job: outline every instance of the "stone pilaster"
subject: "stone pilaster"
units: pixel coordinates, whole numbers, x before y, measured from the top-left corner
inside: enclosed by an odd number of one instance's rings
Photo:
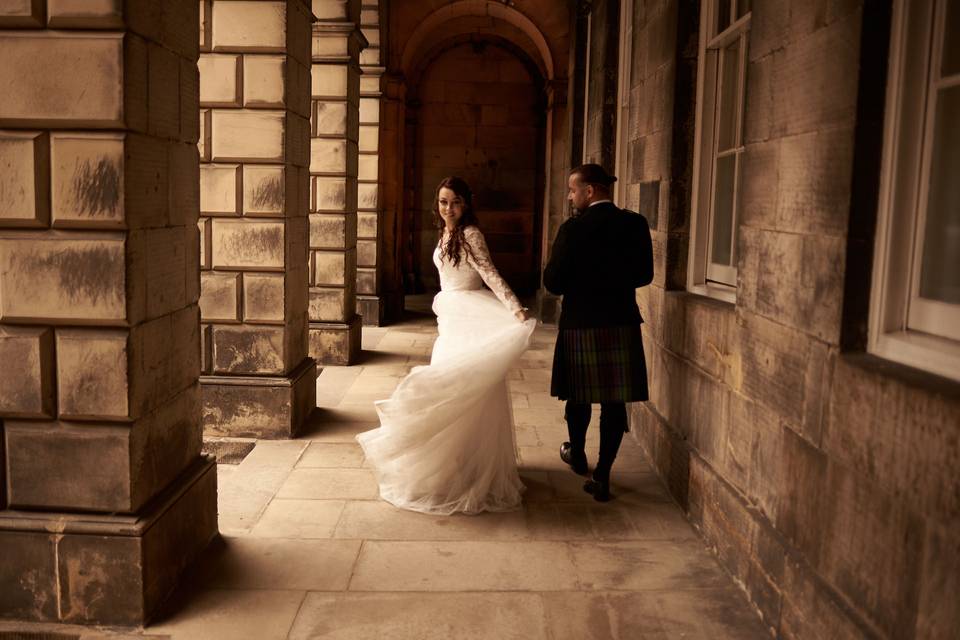
[[[382,96],[381,85],[384,70],[381,54],[382,31],[381,27],[379,2],[375,0],[364,0],[361,15],[361,29],[369,45],[360,54],[362,74],[360,80],[358,206],[357,275],[357,311],[365,325],[380,326],[387,320],[387,310],[381,295],[381,276],[379,268],[383,247],[380,241],[380,220],[383,216],[380,202],[379,155],[381,100]]]
[[[359,356],[361,320],[356,313],[358,160],[359,129],[360,51],[367,43],[358,26],[360,19],[360,0],[314,0],[313,9],[319,20],[313,24],[312,104],[312,131],[310,173],[312,198],[310,218],[310,355],[322,363],[344,365],[352,363]]]
[[[198,246],[197,4],[130,0],[124,3],[5,2],[0,20],[0,259],[0,360],[4,381],[0,388],[0,478],[0,618],[87,624],[142,625],[174,587],[180,575],[216,533],[216,465],[201,456]]]
[[[401,244],[403,236],[403,203],[405,165],[404,158],[406,123],[406,88],[402,77],[396,74],[386,74],[382,80],[383,94],[381,101],[379,166],[380,170],[380,213],[378,221],[378,238],[380,246],[378,273],[379,296],[385,323],[395,322],[402,316],[404,305],[403,271]]]
[[[292,437],[315,405],[316,362],[308,356],[308,265],[309,129],[310,7],[302,0],[248,2],[211,0],[201,3],[200,106],[201,137],[200,146],[201,311],[203,346],[203,421],[205,434],[222,436]]]

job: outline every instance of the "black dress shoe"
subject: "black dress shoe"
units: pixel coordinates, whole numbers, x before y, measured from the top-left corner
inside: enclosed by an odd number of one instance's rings
[[[584,452],[575,453],[570,442],[563,442],[560,448],[560,456],[562,461],[569,465],[574,472],[581,475],[585,475],[588,471],[588,464]]]
[[[590,479],[584,485],[584,491],[592,495],[596,501],[603,502],[608,502],[611,498],[609,490],[609,482],[605,482],[593,479]]]

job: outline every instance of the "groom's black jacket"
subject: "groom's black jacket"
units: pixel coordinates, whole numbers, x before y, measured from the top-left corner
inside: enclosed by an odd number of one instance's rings
[[[591,205],[583,213],[564,222],[559,229],[544,275],[544,284],[549,291],[563,297],[559,328],[564,329],[639,325],[642,320],[635,298],[635,289],[650,283],[653,278],[652,242],[647,221],[642,215],[620,209],[610,202]]]

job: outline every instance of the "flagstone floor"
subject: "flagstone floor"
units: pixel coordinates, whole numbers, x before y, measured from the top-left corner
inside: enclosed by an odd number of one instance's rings
[[[527,487],[523,509],[513,513],[436,517],[402,511],[377,499],[377,486],[353,435],[377,425],[372,401],[386,397],[412,366],[426,363],[437,331],[433,316],[423,313],[388,328],[363,328],[363,359],[356,366],[324,368],[318,380],[318,409],[302,437],[293,441],[260,441],[240,464],[218,466],[221,535],[160,618],[137,636],[177,640],[438,639],[544,640],[667,639],[749,640],[769,637],[752,609],[671,500],[630,435],[625,438],[612,478],[613,501],[600,505],[582,490],[583,480],[558,460],[558,445],[566,438],[561,403],[548,395],[554,328],[538,328],[532,346],[510,375],[521,475]],[[587,454],[595,460],[598,429],[592,425]],[[83,640],[105,637],[87,632]]]

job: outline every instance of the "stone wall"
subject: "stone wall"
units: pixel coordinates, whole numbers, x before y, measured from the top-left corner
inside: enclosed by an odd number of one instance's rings
[[[144,0],[83,6],[69,2],[4,3],[0,15],[0,279],[0,362],[5,380],[0,387],[0,464],[5,488],[0,498],[0,617],[61,622],[136,625],[148,619],[173,588],[179,575],[216,532],[216,467],[201,456],[200,391],[198,180],[198,5],[191,0],[157,3]]]
[[[652,400],[632,407],[634,430],[677,500],[780,638],[931,638],[952,636],[958,624],[960,477],[954,472],[960,462],[960,395],[955,384],[866,355],[841,339],[846,326],[866,322],[847,301],[864,297],[848,276],[870,268],[846,262],[852,210],[878,189],[878,175],[855,160],[866,151],[854,142],[881,136],[878,122],[865,117],[864,102],[883,104],[885,75],[874,70],[886,58],[890,21],[888,3],[753,2],[747,75],[738,292],[735,305],[684,292],[690,212],[689,178],[692,162],[697,12],[676,1],[634,2],[627,164],[628,201],[652,222],[657,275],[652,285],[640,291]]]

